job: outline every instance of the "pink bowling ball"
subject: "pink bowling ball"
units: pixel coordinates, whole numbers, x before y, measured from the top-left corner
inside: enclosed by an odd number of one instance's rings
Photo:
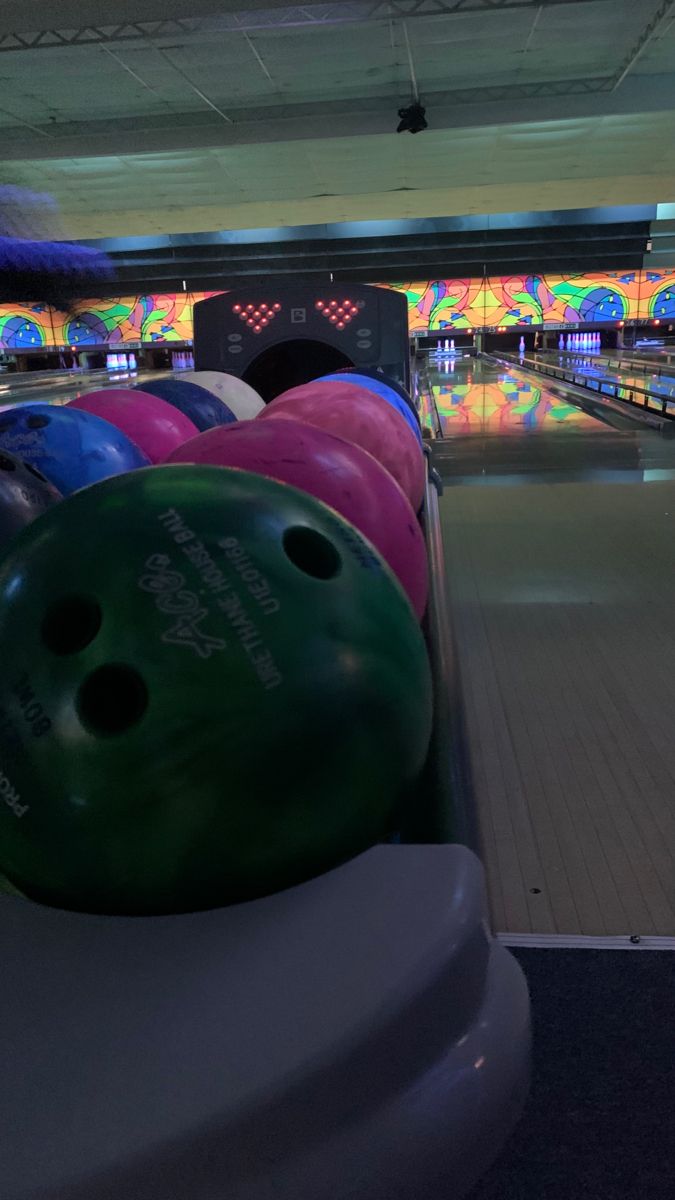
[[[340,381],[314,381],[287,391],[276,397],[256,419],[261,420],[282,417],[308,423],[356,444],[374,456],[390,473],[400,485],[417,512],[422,502],[425,482],[425,460],[417,440],[403,417],[383,399],[365,388]]]
[[[152,463],[162,463],[171,452],[198,433],[197,428],[191,420],[163,399],[140,390],[107,388],[83,395],[70,402],[68,406],[90,412],[106,420],[124,433],[145,453]]]
[[[419,618],[423,615],[426,606],[428,583],[426,550],[421,529],[409,501],[397,483],[375,458],[354,444],[309,424],[271,418],[265,421],[244,421],[217,427],[202,433],[173,452],[168,461],[239,468],[283,482],[306,492],[327,504],[344,517],[369,539],[397,576]]]

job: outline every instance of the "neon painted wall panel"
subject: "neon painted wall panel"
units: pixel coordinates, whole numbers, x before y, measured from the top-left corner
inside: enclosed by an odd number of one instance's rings
[[[192,339],[193,326],[193,304],[214,292],[174,293],[141,295],[94,301],[79,301],[68,314],[42,305],[0,306],[0,348],[22,351],[64,345],[84,348],[97,345],[123,346],[126,342],[167,343]]]
[[[485,327],[588,323],[654,318],[675,319],[675,270],[603,272],[566,275],[525,274],[481,279],[448,279],[392,285],[408,297],[410,331],[476,329]]]
[[[501,326],[553,325],[647,319],[675,320],[675,270],[630,271],[565,275],[524,274],[500,277],[447,279],[386,285],[407,295],[410,332],[476,329]],[[0,349],[26,351],[65,345],[85,348],[96,345],[122,346],[127,343],[166,343],[190,340],[193,334],[192,305],[215,292],[149,294],[103,300],[82,300],[68,314],[42,305],[0,305]]]

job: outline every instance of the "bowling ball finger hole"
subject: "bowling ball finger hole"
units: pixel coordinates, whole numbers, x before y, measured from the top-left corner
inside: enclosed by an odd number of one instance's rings
[[[146,686],[138,671],[126,664],[107,664],[98,668],[87,677],[80,687],[76,703],[79,717],[85,727],[96,736],[110,736],[123,733],[139,722],[148,706],[148,694]]]
[[[24,464],[26,470],[43,483],[47,483],[48,481],[46,476],[30,463],[26,461]]]
[[[41,631],[42,640],[47,649],[57,655],[67,655],[79,652],[92,642],[100,629],[102,618],[102,612],[96,600],[85,596],[68,596],[51,605],[43,619]]]
[[[12,472],[12,471],[16,470],[16,463],[10,458],[0,453],[0,469],[6,471]]]
[[[322,534],[310,528],[297,526],[286,530],[283,539],[283,545],[286,555],[295,566],[306,574],[318,579],[327,580],[335,577],[341,569],[341,558],[337,550],[330,540]]]

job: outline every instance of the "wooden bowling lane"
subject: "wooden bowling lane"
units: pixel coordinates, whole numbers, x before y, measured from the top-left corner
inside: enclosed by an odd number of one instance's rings
[[[108,388],[132,387],[143,380],[156,379],[170,373],[158,371],[138,371],[131,373],[127,371],[98,369],[89,371],[32,372],[24,374],[10,373],[0,374],[0,406],[23,402],[39,402],[64,404],[77,396],[97,389]]]
[[[531,475],[485,486],[463,483],[447,487],[440,503],[449,602],[456,641],[474,794],[494,928],[505,935],[541,938],[672,938],[675,934],[675,603],[675,484],[672,471],[613,473],[609,483],[599,475],[587,481],[574,470],[567,481]],[[600,467],[605,441],[594,438]]]

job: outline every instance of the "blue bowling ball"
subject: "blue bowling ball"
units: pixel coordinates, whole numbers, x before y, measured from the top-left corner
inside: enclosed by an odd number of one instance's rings
[[[336,381],[349,382],[365,389],[381,397],[395,409],[404,419],[422,447],[422,438],[419,423],[416,416],[413,412],[409,402],[402,398],[390,383],[381,378],[361,373],[354,370],[346,370],[321,377],[321,381]]]
[[[136,385],[137,390],[151,393],[161,398],[180,411],[191,420],[200,432],[210,429],[216,426],[234,422],[237,418],[226,404],[204,388],[190,381],[173,378],[161,378],[156,380],[145,381]]]
[[[65,496],[100,480],[149,465],[149,459],[128,437],[107,421],[90,413],[72,408],[44,403],[25,403],[0,410],[0,449],[14,455],[35,468]]]
[[[413,400],[410,394],[398,380],[386,374],[371,368],[359,367],[350,367],[348,368],[340,368],[338,374],[347,374],[351,375],[358,374],[373,381],[385,384],[395,391],[411,410],[413,414],[419,422],[419,416]]]

